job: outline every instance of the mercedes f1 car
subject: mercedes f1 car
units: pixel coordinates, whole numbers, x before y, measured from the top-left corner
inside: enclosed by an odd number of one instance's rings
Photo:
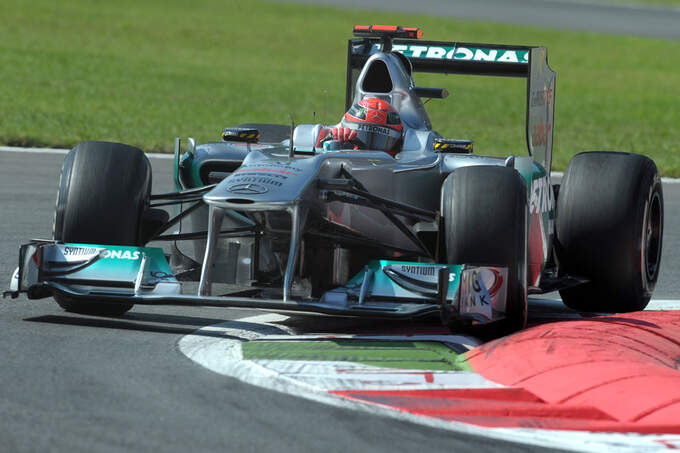
[[[151,195],[151,165],[141,149],[108,142],[80,142],[65,158],[58,191],[53,240],[35,240],[20,247],[19,267],[13,275],[9,296],[25,292],[29,298],[53,297],[65,310],[81,313],[121,315],[135,304],[171,304],[253,308],[381,318],[406,318],[439,312],[445,325],[456,331],[475,329],[498,335],[525,327],[528,295],[558,290],[567,306],[583,311],[620,312],[639,310],[647,305],[659,274],[663,227],[663,194],[658,172],[650,158],[627,153],[591,152],[575,155],[558,186],[550,176],[554,126],[555,74],[547,64],[547,48],[451,42],[419,41],[421,30],[391,26],[357,26],[348,42],[346,108],[367,97],[387,100],[399,113],[403,126],[401,152],[395,156],[373,149],[347,150],[316,146],[320,125],[280,125],[248,124],[223,130],[221,141],[199,144],[190,138],[185,152],[175,138],[175,192]],[[432,129],[422,98],[446,98],[445,89],[417,86],[413,76],[419,72],[515,77],[526,78],[526,156],[490,157],[474,154],[471,140],[444,138]],[[149,246],[166,240],[166,249]]]

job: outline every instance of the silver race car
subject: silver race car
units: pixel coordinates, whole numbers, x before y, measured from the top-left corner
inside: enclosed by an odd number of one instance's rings
[[[221,141],[199,144],[188,138],[185,152],[175,139],[175,192],[151,195],[151,166],[143,151],[131,146],[105,142],[80,142],[65,158],[59,188],[52,240],[35,240],[23,245],[8,295],[26,293],[29,298],[53,297],[66,311],[119,316],[136,304],[171,304],[254,308],[381,318],[405,318],[437,313],[450,329],[498,336],[526,326],[528,295],[558,290],[567,306],[581,311],[616,312],[640,310],[648,303],[659,273],[663,227],[663,195],[654,161],[639,155],[609,152],[584,152],[574,157],[558,186],[550,176],[554,123],[555,74],[548,65],[546,48],[418,40],[421,30],[391,26],[357,26],[348,43],[346,113],[338,126],[247,124],[223,130]],[[413,75],[419,72],[515,77],[527,79],[526,112],[527,156],[487,157],[475,154],[471,140],[445,138],[432,129],[422,98],[446,98],[445,89],[417,86]]]

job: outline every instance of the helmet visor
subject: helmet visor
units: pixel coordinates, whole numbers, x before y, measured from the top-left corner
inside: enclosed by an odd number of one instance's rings
[[[391,128],[367,123],[359,123],[352,126],[358,132],[355,141],[359,143],[359,147],[365,150],[392,151],[397,145],[401,137],[401,132],[395,130]]]

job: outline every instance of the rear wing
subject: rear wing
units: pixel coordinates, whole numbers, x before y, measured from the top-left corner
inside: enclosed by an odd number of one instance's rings
[[[554,122],[555,73],[549,66],[547,60],[547,49],[543,47],[497,45],[492,44],[466,43],[393,39],[391,51],[400,53],[409,60],[413,72],[494,76],[527,78],[526,138],[528,151],[534,160],[550,171],[553,144]],[[358,77],[362,68],[370,56],[381,51],[382,42],[380,38],[365,37],[348,40],[347,84],[346,91],[346,111],[353,101]]]

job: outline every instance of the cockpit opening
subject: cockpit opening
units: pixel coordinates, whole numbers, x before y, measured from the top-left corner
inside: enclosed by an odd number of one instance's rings
[[[364,92],[375,93],[391,93],[393,89],[393,83],[387,66],[384,61],[375,59],[371,64],[364,77],[362,85],[362,89]]]

